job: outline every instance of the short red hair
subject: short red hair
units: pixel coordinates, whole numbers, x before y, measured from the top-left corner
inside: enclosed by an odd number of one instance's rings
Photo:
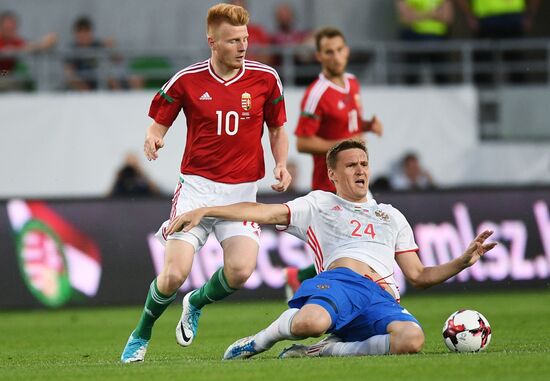
[[[212,33],[212,29],[218,27],[221,23],[226,22],[234,26],[240,26],[247,25],[249,21],[249,15],[246,9],[240,6],[225,3],[221,3],[211,7],[208,11],[206,20],[207,28],[207,34],[209,37]]]

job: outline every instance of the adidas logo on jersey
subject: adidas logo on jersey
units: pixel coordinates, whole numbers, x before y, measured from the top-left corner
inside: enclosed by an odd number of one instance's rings
[[[341,100],[340,99],[337,105],[338,109],[341,110],[345,108],[345,103]]]
[[[206,92],[198,99],[201,100],[212,100],[212,97],[208,94],[210,93]]]
[[[343,209],[338,205],[335,206],[330,210],[335,211],[342,211]]]

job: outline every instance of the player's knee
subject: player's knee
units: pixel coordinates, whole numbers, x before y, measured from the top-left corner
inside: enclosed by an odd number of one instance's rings
[[[407,334],[408,338],[407,353],[418,353],[422,350],[424,343],[424,335],[421,329],[419,328],[414,328],[416,329],[411,329]]]
[[[228,268],[224,267],[224,274],[230,287],[235,289],[239,289],[243,287],[246,282],[252,274],[255,268],[243,267],[232,267]]]
[[[171,294],[179,289],[186,279],[186,274],[184,274],[180,271],[173,269],[168,268],[163,270],[157,279],[157,286],[160,292],[164,294]]]
[[[418,327],[412,327],[400,333],[399,338],[396,343],[397,344],[396,353],[405,354],[411,354],[418,353],[422,350],[424,343],[425,338],[422,330]]]
[[[297,316],[292,320],[291,332],[294,336],[301,337],[318,337],[324,334],[328,328],[327,327],[327,322],[325,322],[323,318],[315,319],[309,317],[301,318]],[[328,322],[328,326],[330,326],[330,322]]]

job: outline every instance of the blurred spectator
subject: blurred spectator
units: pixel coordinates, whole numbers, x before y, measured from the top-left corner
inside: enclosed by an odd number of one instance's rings
[[[382,175],[382,176],[377,177],[372,183],[369,183],[369,189],[374,193],[382,191],[387,191],[391,190],[391,188],[390,181],[388,177]]]
[[[452,4],[450,0],[397,0],[397,5],[398,14],[402,27],[401,36],[403,40],[422,41],[431,40],[441,41],[448,37],[449,33],[449,27],[453,20],[454,13]]]
[[[274,47],[284,48],[290,45],[301,45],[297,53],[293,57],[294,62],[297,66],[297,75],[295,79],[295,84],[300,85],[307,85],[317,77],[316,68],[311,74],[301,73],[300,67],[315,64],[314,48],[315,44],[314,34],[310,31],[296,29],[295,22],[295,12],[291,5],[285,3],[281,3],[275,9],[275,18],[277,29],[272,35],[271,39]],[[284,63],[284,57],[278,53],[274,60],[274,64],[279,66]]]
[[[453,22],[454,14],[453,6],[450,0],[396,0],[396,6],[401,27],[400,38],[405,41],[409,41],[432,42],[437,43],[448,39],[450,26]],[[415,52],[405,54],[404,59],[407,64],[426,64],[432,67],[432,72],[435,71],[433,78],[437,83],[445,83],[449,82],[449,76],[443,73],[437,73],[436,65],[449,63],[449,57],[447,53],[431,52]],[[407,73],[404,77],[405,82],[409,84],[415,84],[421,82],[421,73]]]
[[[505,38],[518,38],[522,37],[532,29],[535,15],[539,6],[540,0],[455,0],[460,9],[463,11],[467,19],[468,27],[475,33],[478,38],[490,38],[494,39]]]
[[[118,197],[123,196],[146,196],[159,195],[160,193],[159,189],[156,184],[147,177],[140,164],[138,156],[133,153],[127,153],[123,166],[118,171],[109,196],[114,196]]]
[[[459,7],[465,14],[469,28],[474,32],[476,37],[482,39],[495,39],[522,38],[532,29],[535,16],[539,6],[540,0],[456,0]],[[477,84],[493,84],[496,80],[495,75],[499,75],[499,71],[495,70],[498,60],[512,64],[525,60],[525,54],[515,51],[505,51],[500,54],[491,47],[474,52],[474,60],[478,66],[480,73],[476,74],[474,79]],[[527,79],[522,67],[518,70],[507,67],[503,76],[505,80],[522,83]]]
[[[277,45],[300,44],[309,40],[313,44],[314,40],[311,31],[299,30],[295,28],[295,12],[291,5],[284,3],[277,6],[275,10],[275,17],[277,28],[276,32],[272,36],[272,42]]]
[[[65,68],[66,79],[68,87],[73,90],[85,91],[94,90],[99,88],[99,79],[100,59],[107,49],[112,49],[115,45],[113,38],[107,38],[103,40],[97,39],[94,35],[94,29],[92,21],[86,17],[80,17],[75,22],[73,26],[73,40],[71,58],[66,61]],[[133,75],[128,75],[123,60],[118,56],[114,55],[110,55],[107,60],[108,65],[104,68],[108,74],[107,77],[107,88],[114,90],[143,88],[143,78]]]
[[[421,167],[419,159],[416,154],[411,152],[406,154],[400,161],[400,165],[397,171],[391,176],[390,181],[391,188],[394,190],[419,190],[434,189],[434,184],[432,178],[428,172]]]
[[[261,62],[272,66],[273,57],[269,53],[261,50],[269,48],[271,44],[271,40],[269,35],[261,25],[250,22],[247,25],[248,35],[249,33],[248,41],[249,43],[246,55],[247,59]],[[232,0],[231,4],[240,6],[250,11],[246,0]]]
[[[19,23],[18,17],[15,13],[8,11],[0,13],[0,53],[10,54],[11,53],[44,51],[50,49],[57,43],[57,35],[53,33],[48,33],[36,42],[30,42],[21,37],[18,31]],[[17,57],[0,57],[0,90],[15,90],[23,87],[24,82],[13,77],[20,64]]]

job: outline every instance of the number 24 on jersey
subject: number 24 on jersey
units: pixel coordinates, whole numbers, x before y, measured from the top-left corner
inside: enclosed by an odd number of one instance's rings
[[[363,235],[370,235],[372,240],[373,239],[374,239],[376,235],[373,224],[371,223],[367,224],[365,228],[363,230],[363,225],[359,221],[354,219],[354,220],[349,221],[351,222],[349,223],[355,227],[352,233],[351,234],[352,237],[363,237]]]

